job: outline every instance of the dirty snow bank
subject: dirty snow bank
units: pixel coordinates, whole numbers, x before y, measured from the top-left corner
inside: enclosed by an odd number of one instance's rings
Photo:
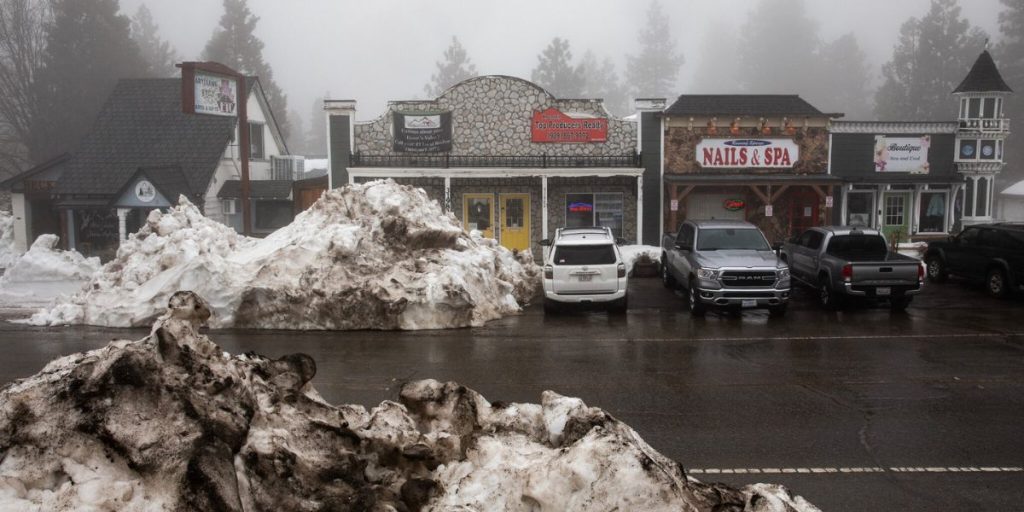
[[[14,247],[14,219],[11,213],[6,211],[0,210],[0,268],[10,268],[21,255]]]
[[[312,358],[299,353],[272,360],[253,354],[230,356],[197,330],[210,313],[203,300],[189,291],[173,295],[167,312],[154,324],[151,335],[139,341],[114,341],[104,348],[54,360],[35,376],[9,384],[0,393],[0,510],[128,510],[427,510],[650,510],[799,512],[819,510],[780,486],[757,484],[738,489],[721,484],[704,484],[686,476],[679,464],[659,454],[626,425],[577,399],[544,392],[541,404],[491,403],[465,386],[428,380],[405,384],[397,402],[386,401],[368,411],[359,405],[330,406],[310,385],[317,368]]]
[[[421,190],[385,180],[328,191],[322,198],[289,225],[260,240],[239,236],[232,229],[206,218],[185,199],[168,213],[152,212],[143,227],[121,246],[115,259],[104,267],[86,291],[32,317],[30,323],[39,325],[86,324],[127,327],[150,324],[175,290],[192,290],[206,298],[216,314],[212,326],[296,329],[424,329],[472,326],[516,312],[536,295],[540,283],[539,270],[528,252],[513,253],[491,241],[466,235],[453,215],[447,214]]]

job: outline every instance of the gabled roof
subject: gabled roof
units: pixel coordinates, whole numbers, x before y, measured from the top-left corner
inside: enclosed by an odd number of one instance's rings
[[[976,92],[1013,92],[1011,88],[1007,85],[1001,76],[993,59],[988,51],[984,50],[975,61],[968,74],[953,92],[955,93]]]
[[[665,111],[665,115],[676,116],[757,116],[761,117],[774,116],[806,116],[825,117],[834,115],[821,112],[797,95],[682,95]]]
[[[173,205],[177,204],[179,196],[183,195],[191,201],[201,200],[202,192],[193,191],[180,167],[176,165],[139,168],[135,174],[130,177],[113,197],[112,201],[117,201],[138,177],[144,177],[151,182],[158,191]]]
[[[290,180],[250,180],[250,198],[255,199],[288,199],[291,193],[293,182]],[[224,182],[217,194],[217,198],[241,198],[241,182],[238,180],[229,180]]]
[[[100,112],[91,130],[80,143],[57,185],[58,194],[110,195],[117,192],[140,167],[178,166],[190,190],[205,190],[234,131],[235,118],[182,113],[180,78],[160,79],[121,79]]]
[[[70,153],[62,153],[42,163],[6,179],[0,182],[0,189],[7,189],[16,186],[21,182],[37,174],[47,170],[61,166],[71,157]]]

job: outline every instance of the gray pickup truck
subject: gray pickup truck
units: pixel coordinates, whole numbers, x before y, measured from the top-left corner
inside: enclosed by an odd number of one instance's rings
[[[695,316],[704,316],[708,307],[719,306],[735,308],[767,308],[772,316],[785,315],[790,291],[789,270],[777,257],[761,231],[752,224],[740,221],[710,220],[687,220],[681,226],[677,234],[665,234],[662,243],[662,281],[667,288],[683,287],[687,290],[690,313]]]
[[[784,244],[781,249],[780,257],[789,265],[793,278],[817,290],[820,303],[827,308],[840,308],[847,298],[856,297],[888,299],[893,310],[902,311],[909,305],[914,295],[920,292],[924,276],[923,267],[919,260],[889,251],[886,239],[876,230],[853,227],[816,227],[808,230]]]

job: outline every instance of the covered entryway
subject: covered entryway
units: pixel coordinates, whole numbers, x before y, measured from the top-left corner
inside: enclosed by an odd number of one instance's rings
[[[745,220],[746,216],[743,195],[735,193],[691,193],[687,199],[686,211],[688,219],[740,220]]]
[[[530,194],[499,194],[501,220],[500,231],[500,244],[511,250],[526,250],[530,248]]]

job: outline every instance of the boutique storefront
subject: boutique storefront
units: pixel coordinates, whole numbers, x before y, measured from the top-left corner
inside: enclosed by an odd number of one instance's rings
[[[422,188],[461,221],[466,230],[477,230],[514,250],[529,250],[540,256],[539,242],[561,227],[608,226],[617,236],[634,243],[642,230],[643,172],[637,150],[637,123],[609,116],[600,99],[558,99],[529,81],[507,76],[480,76],[457,84],[432,101],[390,101],[386,113],[370,122],[355,122],[355,101],[325,101],[329,117],[330,187],[385,178]]]

